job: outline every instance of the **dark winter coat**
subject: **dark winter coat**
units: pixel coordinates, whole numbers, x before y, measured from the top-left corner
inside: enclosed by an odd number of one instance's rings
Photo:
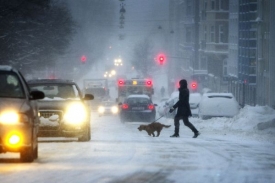
[[[189,91],[187,87],[187,82],[186,80],[182,80],[180,81],[179,96],[179,100],[173,107],[174,109],[178,108],[177,112],[176,117],[187,117],[192,116],[191,109],[190,111],[189,96]]]

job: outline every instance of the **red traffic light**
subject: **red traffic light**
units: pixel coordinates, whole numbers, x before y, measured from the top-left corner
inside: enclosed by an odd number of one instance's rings
[[[196,90],[197,88],[197,83],[196,82],[192,82],[191,84],[191,88],[192,90]]]
[[[87,58],[84,54],[81,58],[81,62],[84,63],[86,63],[87,59]]]
[[[157,60],[160,65],[163,65],[164,64],[166,60],[166,56],[164,54],[160,54],[157,56]]]

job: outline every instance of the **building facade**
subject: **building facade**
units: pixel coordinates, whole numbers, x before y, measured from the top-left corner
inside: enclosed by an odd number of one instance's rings
[[[239,0],[239,43],[238,72],[238,79],[241,81],[250,85],[255,85],[256,83],[256,64],[257,44],[258,44],[257,37],[257,27],[258,29],[257,20],[257,0]]]
[[[208,70],[208,73],[212,74],[217,77],[222,78],[228,75],[227,71],[228,49],[229,44],[228,41],[228,34],[229,22],[228,24],[229,16],[229,0],[200,0],[200,5],[199,3],[200,11],[199,33],[200,43],[200,68]]]
[[[275,0],[257,0],[257,16],[256,20],[257,26],[257,52],[256,67],[257,65],[256,74],[256,88],[257,94],[256,96],[257,104],[262,105],[267,105],[271,106],[275,109],[275,93],[274,95],[275,89],[275,56],[274,52],[275,48],[275,24],[274,20],[275,12],[274,14],[275,6]]]
[[[229,45],[228,62],[227,72],[229,76],[235,78],[233,79],[237,79],[238,75],[238,51],[239,27],[239,0],[230,0],[229,3],[229,34],[228,41]]]

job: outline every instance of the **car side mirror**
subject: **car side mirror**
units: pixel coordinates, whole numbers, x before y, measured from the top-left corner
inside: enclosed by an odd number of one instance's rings
[[[82,99],[87,100],[93,100],[94,98],[95,97],[91,94],[85,94],[84,98]]]
[[[42,99],[46,96],[45,95],[42,91],[34,90],[36,91],[32,91],[31,90],[30,95],[31,100],[35,100]]]

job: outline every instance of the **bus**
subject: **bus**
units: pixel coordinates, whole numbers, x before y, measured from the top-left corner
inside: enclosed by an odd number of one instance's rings
[[[149,96],[152,100],[152,96],[154,93],[153,83],[151,79],[138,79],[132,78],[134,79],[120,79],[117,81],[118,95],[117,99],[115,100],[119,103],[122,103],[127,96],[135,94],[145,94]]]

